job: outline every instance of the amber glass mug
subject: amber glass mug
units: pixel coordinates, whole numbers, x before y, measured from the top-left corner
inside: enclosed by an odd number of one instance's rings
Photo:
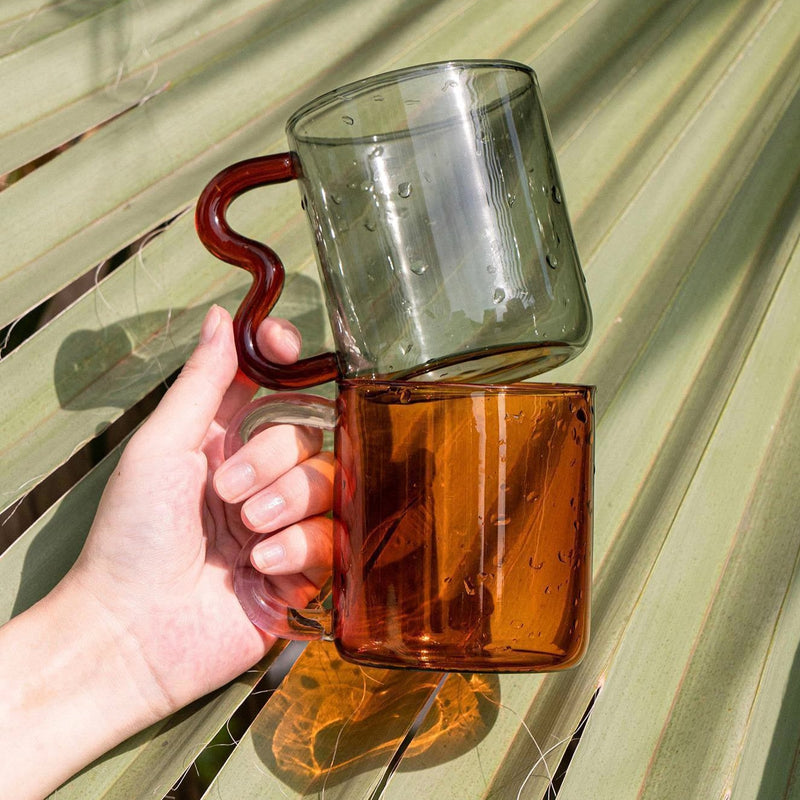
[[[344,656],[365,664],[463,670],[550,670],[574,663],[585,645],[587,630],[593,416],[590,387],[506,384],[536,375],[579,354],[590,336],[591,313],[536,78],[528,67],[512,62],[456,61],[414,67],[366,79],[330,92],[294,112],[286,126],[290,151],[240,162],[220,172],[202,192],[195,215],[199,237],[213,254],[252,273],[253,283],[234,320],[240,368],[259,384],[272,389],[298,389],[337,379],[338,402],[285,393],[258,401],[232,426],[229,453],[266,423],[316,424],[334,431],[337,466],[334,507],[333,620],[320,609],[288,609],[248,560],[252,543],[244,549],[235,572],[235,589],[250,618],[262,629],[290,638],[332,637]],[[313,237],[336,349],[286,366],[270,363],[256,348],[255,331],[274,306],[283,286],[284,266],[270,246],[235,233],[225,218],[230,202],[253,187],[297,179]]]
[[[361,664],[457,671],[543,671],[573,666],[584,652],[588,638],[591,565],[593,458],[593,388],[551,384],[488,385],[353,379],[340,381],[337,401],[296,393],[270,395],[252,403],[230,427],[228,448],[234,450],[265,425],[281,422],[309,424],[334,431],[336,462],[334,489],[334,548],[332,613],[318,603],[303,610],[288,608],[266,577],[250,566],[250,552],[260,535],[244,548],[234,571],[234,585],[243,607],[256,625],[283,638],[331,638],[343,656]]]

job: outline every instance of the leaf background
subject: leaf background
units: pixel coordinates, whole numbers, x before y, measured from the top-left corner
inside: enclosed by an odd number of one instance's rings
[[[2,620],[20,611],[55,584],[78,552],[121,438],[189,353],[206,308],[214,301],[234,310],[248,282],[209,256],[195,238],[190,213],[197,194],[216,169],[241,158],[285,149],[283,121],[301,102],[347,81],[393,67],[449,58],[510,58],[533,65],[541,82],[595,317],[595,332],[586,354],[547,377],[598,385],[593,640],[584,663],[569,672],[544,676],[504,676],[480,686],[455,675],[408,690],[407,676],[361,671],[330,679],[346,667],[318,647],[303,651],[276,692],[249,696],[265,673],[278,684],[287,656],[278,652],[230,686],[120,747],[55,793],[59,798],[163,797],[241,704],[262,709],[207,792],[208,797],[546,798],[574,731],[592,708],[559,786],[558,798],[787,798],[800,796],[795,775],[800,723],[798,684],[798,413],[800,170],[800,6],[788,0],[441,0],[437,2],[240,0],[187,4],[174,0],[5,0],[0,14],[0,170],[7,175],[1,196],[0,325],[15,325],[0,365],[0,506],[7,509],[0,577]],[[250,194],[234,208],[234,224],[273,243],[291,273],[278,311],[300,325],[310,354],[330,343],[321,292],[294,186]],[[286,716],[314,749],[319,775],[294,771],[276,726]],[[46,511],[35,510],[53,487],[53,473],[68,490]],[[335,699],[300,707],[291,700],[311,696]],[[331,691],[306,694],[322,674]],[[86,455],[106,450],[106,459],[89,468]]]

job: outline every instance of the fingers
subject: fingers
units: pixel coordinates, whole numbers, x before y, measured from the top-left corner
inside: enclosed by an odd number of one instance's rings
[[[237,361],[231,317],[225,309],[214,305],[209,310],[203,323],[198,344],[178,377],[148,421],[146,428],[162,448],[195,449],[200,447],[211,423],[216,419],[224,425],[241,405],[251,397],[257,387],[237,370]],[[258,345],[267,357],[279,363],[290,364],[297,360],[300,352],[301,338],[295,327],[286,320],[268,318],[259,327],[257,334]]]
[[[331,509],[334,468],[333,453],[323,452],[309,458],[293,467],[246,500],[241,507],[241,519],[249,529],[262,533],[273,533],[255,545],[251,554],[251,562],[259,571],[272,575],[304,574],[314,585],[320,585],[330,571],[332,560],[332,521],[322,515]]]
[[[293,324],[283,319],[267,317],[261,324],[256,333],[256,343],[261,352],[269,359],[280,364],[292,364],[299,358],[301,350],[301,336]]]
[[[291,584],[293,591],[314,592],[330,572],[332,560],[332,521],[322,515],[331,509],[334,467],[332,453],[319,453],[322,443],[322,432],[316,428],[287,425],[274,425],[257,435],[220,466],[213,478],[213,486],[219,497],[228,504],[241,503],[242,522],[251,530],[261,533],[271,533],[253,548],[250,559],[256,568],[285,582],[298,582],[303,586]],[[300,355],[301,339],[295,327],[286,320],[267,318],[257,330],[257,345],[267,358],[282,364],[293,364]],[[251,397],[254,387],[239,373],[229,381],[230,386],[218,408],[217,421],[225,425],[242,404]]]
[[[267,317],[260,325],[256,332],[257,345],[266,358],[279,364],[293,364],[299,356],[301,348],[301,337],[294,325],[283,319]],[[228,423],[241,406],[250,400],[258,387],[240,371],[239,371],[224,398],[216,418],[223,427],[227,427]]]
[[[314,428],[280,424],[275,425],[256,435],[222,465],[214,475],[213,484],[215,491],[222,500],[228,503],[240,502],[273,483],[292,468],[319,452],[322,442],[322,432]]]
[[[309,578],[306,574],[300,573],[285,575],[273,575],[269,577],[269,584],[277,597],[291,608],[301,609],[306,608],[307,604],[318,595],[320,589],[327,580],[327,574],[319,578]]]
[[[332,503],[334,468],[333,454],[329,452],[316,453],[321,445],[321,433],[315,429],[281,425],[258,434],[220,468],[214,478],[214,486],[221,498],[229,502],[243,502],[240,513],[243,524],[251,530],[262,533],[272,533],[253,548],[251,560],[258,570],[271,575],[305,574],[315,585],[324,582],[324,576],[330,572],[332,560],[332,522],[321,515],[330,510]]]
[[[306,519],[301,523],[292,525],[277,533],[270,535],[253,547],[251,554],[251,562],[256,569],[263,573],[271,575],[307,574],[310,578],[319,573],[330,572],[332,561],[332,521],[326,517],[314,516]]]
[[[325,513],[331,509],[334,466],[332,452],[323,452],[294,467],[266,488],[252,496],[244,503],[241,510],[242,520],[249,529],[263,533],[273,532],[307,517]]]

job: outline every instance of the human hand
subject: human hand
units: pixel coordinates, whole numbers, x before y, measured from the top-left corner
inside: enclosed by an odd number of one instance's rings
[[[203,325],[200,343],[154,413],[130,441],[108,483],[81,555],[62,581],[39,602],[0,628],[0,684],[9,690],[0,694],[0,746],[5,766],[0,772],[0,797],[37,800],[51,792],[69,776],[129,736],[242,673],[264,655],[275,639],[253,627],[232,591],[232,565],[253,530],[274,533],[260,549],[283,596],[302,607],[330,571],[332,523],[321,515],[331,507],[332,455],[319,452],[322,434],[311,429],[277,425],[258,435],[225,463],[222,449],[227,425],[237,410],[251,399],[255,386],[238,374],[231,319],[227,312],[213,307]],[[299,352],[299,337],[289,323],[269,319],[258,331],[259,347],[274,360],[292,364]]]
[[[237,676],[262,657],[275,640],[253,627],[232,591],[232,566],[240,550],[255,531],[274,534],[253,551],[253,559],[262,571],[269,572],[287,597],[302,608],[325,581],[331,565],[331,521],[322,516],[331,506],[333,466],[331,453],[320,453],[320,431],[281,424],[261,433],[225,462],[222,449],[229,420],[252,396],[256,387],[238,372],[230,317],[223,309],[213,308],[204,322],[199,345],[155,411],[129,443],[105,491],[85,547],[65,582],[91,597],[113,625],[124,631],[142,655],[135,680],[155,714],[164,716]],[[299,337],[288,323],[270,319],[259,330],[259,347],[277,362],[292,363],[299,353]]]

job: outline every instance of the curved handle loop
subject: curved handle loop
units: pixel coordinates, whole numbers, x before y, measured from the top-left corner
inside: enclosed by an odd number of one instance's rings
[[[229,225],[225,215],[232,201],[249,189],[299,178],[301,173],[299,162],[293,153],[281,153],[242,161],[225,168],[211,180],[201,194],[196,207],[195,222],[198,235],[205,247],[221,260],[247,270],[253,277],[253,282],[234,319],[235,337],[240,367],[245,374],[260,385],[274,389],[292,389],[309,387],[337,378],[339,373],[335,353],[325,353],[301,360],[292,365],[277,364],[266,359],[257,348],[255,336],[258,326],[268,315],[277,301],[284,283],[284,267],[276,253],[266,245],[237,233]]]
[[[247,543],[238,556],[233,575],[234,590],[249,619],[261,630],[286,639],[307,640],[320,639],[329,641],[333,639],[331,612],[323,606],[321,598],[327,593],[327,588],[304,609],[295,609],[282,600],[273,588],[269,577],[257,571],[252,565],[250,558],[253,547],[270,535],[256,534]],[[225,443],[225,458],[229,456],[260,431],[271,425],[284,423],[313,426],[325,430],[334,430],[338,416],[335,403],[325,398],[297,393],[281,393],[260,398],[245,406],[230,423]]]

